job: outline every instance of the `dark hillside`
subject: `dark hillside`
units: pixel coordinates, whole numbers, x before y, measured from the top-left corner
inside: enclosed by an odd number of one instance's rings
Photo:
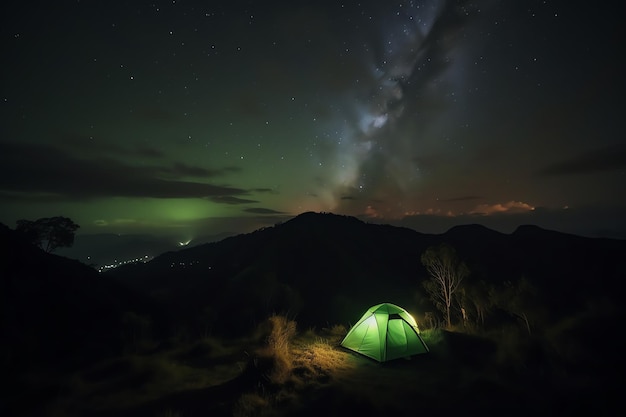
[[[347,320],[362,313],[364,303],[374,303],[382,297],[400,299],[406,303],[412,302],[413,293],[406,291],[407,286],[412,286],[421,267],[418,255],[431,239],[412,230],[380,225],[370,225],[351,217],[328,214],[305,213],[285,223],[248,234],[228,238],[221,241],[165,254],[146,264],[129,265],[104,274],[171,304],[175,311],[185,310],[191,313],[210,307],[216,312],[229,311],[229,329],[234,322],[244,326],[254,326],[258,317],[264,317],[269,311],[283,312],[297,316],[300,322],[312,325],[334,321],[339,317]],[[425,240],[415,239],[422,235]]]
[[[1,330],[4,341],[2,345],[2,359],[4,369],[13,369],[21,371],[51,364],[67,366],[75,366],[117,352],[121,347],[121,317],[124,312],[148,310],[148,301],[113,281],[104,279],[93,269],[77,261],[47,253],[36,247],[23,242],[15,232],[4,225],[0,225],[0,275],[2,314]]]
[[[524,274],[544,290],[555,310],[568,314],[582,308],[591,300],[608,296],[612,299],[624,289],[625,272],[619,261],[626,256],[626,241],[597,238],[588,238],[545,230],[535,226],[521,226],[511,235],[513,243],[512,252],[517,253],[524,268],[519,273]]]
[[[428,278],[419,257],[426,248],[444,242],[452,245],[471,270],[469,281],[483,280],[494,285],[526,277],[542,290],[537,302],[546,303],[555,316],[582,309],[590,298],[613,294],[620,285],[620,262],[626,250],[626,241],[584,238],[531,227],[522,227],[509,236],[477,225],[458,226],[441,235],[422,234],[409,229],[365,223],[353,217],[321,213],[304,213],[282,224],[216,242],[162,255],[147,264],[128,265],[104,274],[169,304],[173,314],[196,316],[207,311],[213,316],[215,331],[238,330],[256,325],[258,318],[274,312],[287,314],[296,318],[304,327],[336,322],[348,324],[360,316],[367,306],[391,300],[409,307],[416,306],[416,294],[424,295],[421,281]],[[419,305],[418,309],[435,308]]]
[[[520,226],[510,235],[496,232],[479,225],[456,226],[444,234],[439,235],[439,239],[452,245],[470,268],[473,280],[481,279],[493,284],[516,280],[523,276],[540,288],[547,301],[555,312],[566,314],[581,308],[591,297],[601,297],[623,289],[624,270],[620,267],[620,260],[626,256],[626,241],[610,239],[584,237],[552,231],[529,225]]]

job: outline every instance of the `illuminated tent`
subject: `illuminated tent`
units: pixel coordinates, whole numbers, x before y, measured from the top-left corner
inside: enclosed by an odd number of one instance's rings
[[[417,324],[413,317],[404,309],[391,303],[382,303],[369,308],[361,318],[350,330],[341,343],[342,346],[378,361],[382,362],[428,352],[428,348],[420,336]]]

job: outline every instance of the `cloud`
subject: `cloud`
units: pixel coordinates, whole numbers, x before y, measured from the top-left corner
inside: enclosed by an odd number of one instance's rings
[[[94,138],[83,135],[71,133],[72,134],[62,134],[57,139],[59,144],[73,151],[80,151],[82,154],[87,153],[95,155],[100,155],[104,153],[116,156],[123,156],[155,158],[160,158],[165,156],[163,152],[154,148],[148,147],[144,145],[133,145],[129,147],[124,147],[107,140],[100,137]]]
[[[49,203],[66,201],[68,199],[56,193],[42,192],[33,192],[25,193],[19,190],[10,191],[4,190],[0,190],[0,202],[6,202],[10,203],[19,201],[23,203],[36,204],[43,202]]]
[[[217,203],[221,203],[233,205],[244,204],[254,203],[258,203],[260,201],[255,200],[239,198],[231,195],[220,195],[218,196],[209,197],[210,200]]]
[[[428,216],[449,217],[455,217],[455,214],[449,210],[445,210],[440,208],[434,208],[430,207],[420,211],[408,211],[404,213],[404,217],[419,216]]]
[[[132,150],[130,151],[130,155],[134,155],[147,157],[152,158],[160,158],[164,156],[164,153],[159,150],[153,148],[145,147],[139,147]]]
[[[619,144],[597,149],[573,157],[550,165],[537,173],[541,176],[556,176],[586,174],[590,174],[617,170],[626,168],[626,146]]]
[[[372,206],[367,206],[365,212],[363,216],[369,219],[374,218],[380,218],[382,217],[378,211]]]
[[[474,215],[480,215],[485,216],[492,215],[498,213],[515,213],[531,211],[536,208],[524,202],[514,201],[510,201],[505,203],[485,204],[478,205],[474,209],[469,212],[469,214]]]
[[[241,169],[237,167],[226,167],[219,169],[208,169],[200,167],[187,165],[187,164],[176,162],[170,167],[158,167],[157,169],[164,173],[173,175],[175,177],[193,177],[208,178],[221,175],[228,173],[239,172]]]
[[[108,197],[193,198],[221,198],[239,196],[248,194],[247,190],[235,187],[182,180],[177,178],[184,174],[208,178],[221,174],[224,170],[210,170],[178,164],[171,167],[163,166],[135,166],[106,157],[86,158],[79,158],[53,146],[32,144],[28,145],[0,142],[0,192],[26,198],[39,195],[44,202],[51,199],[74,200]]]
[[[262,214],[285,214],[284,212],[278,211],[272,209],[264,208],[248,208],[243,210],[244,211],[249,213]]]

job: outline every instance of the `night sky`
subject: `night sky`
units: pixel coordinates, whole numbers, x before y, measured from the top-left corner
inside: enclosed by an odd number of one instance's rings
[[[2,71],[0,125],[0,221],[13,228],[16,220],[64,215],[81,225],[80,233],[146,233],[176,235],[180,239],[220,232],[246,232],[290,218],[304,211],[325,211],[356,216],[370,222],[409,226],[423,232],[443,232],[455,224],[479,223],[510,233],[518,224],[536,224],[546,228],[578,234],[626,237],[626,179],[624,25],[620,2],[603,2],[596,7],[581,1],[207,1],[88,1],[5,2],[2,6]]]

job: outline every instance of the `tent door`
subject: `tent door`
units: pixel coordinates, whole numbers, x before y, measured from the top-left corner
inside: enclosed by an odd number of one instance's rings
[[[388,360],[408,356],[408,343],[405,324],[403,319],[389,318],[387,325],[387,354],[386,359]]]

